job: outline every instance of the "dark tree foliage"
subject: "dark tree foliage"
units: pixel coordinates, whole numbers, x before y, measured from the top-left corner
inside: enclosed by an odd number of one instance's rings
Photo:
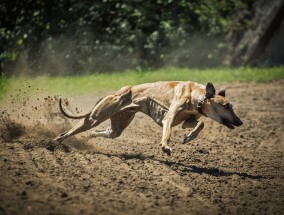
[[[211,59],[221,50],[224,36],[232,27],[240,29],[249,27],[250,9],[253,2],[244,0],[156,0],[147,1],[137,0],[45,0],[3,0],[0,4],[0,53],[1,73],[12,74],[19,62],[25,62],[25,67],[30,74],[49,74],[53,75],[60,74],[79,74],[90,72],[122,71],[126,69],[155,68],[166,66],[197,66],[191,61],[189,52],[193,50],[192,38],[198,38],[200,34],[205,41],[209,38],[221,38],[211,47],[202,47],[201,52],[196,51],[195,55],[204,53],[210,66],[219,63]],[[242,14],[241,19],[235,19],[237,14]]]

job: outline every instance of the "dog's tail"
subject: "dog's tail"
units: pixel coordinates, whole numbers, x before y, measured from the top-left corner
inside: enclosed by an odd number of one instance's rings
[[[90,115],[91,113],[91,111],[86,114],[78,116],[72,116],[65,112],[65,110],[63,108],[62,104],[62,100],[60,97],[59,102],[59,106],[60,110],[65,117],[73,119],[81,119],[86,117]]]

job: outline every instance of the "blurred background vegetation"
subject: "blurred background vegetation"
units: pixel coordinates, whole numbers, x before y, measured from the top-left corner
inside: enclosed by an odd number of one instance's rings
[[[225,36],[233,28],[235,33],[253,27],[251,10],[254,0],[155,0],[148,1],[134,0],[38,0],[2,0],[0,4],[0,75],[18,75],[24,73],[32,76],[37,75],[71,75],[108,72],[117,72],[127,70],[141,70],[156,69],[166,67],[209,67],[221,65],[223,55],[227,48]]]

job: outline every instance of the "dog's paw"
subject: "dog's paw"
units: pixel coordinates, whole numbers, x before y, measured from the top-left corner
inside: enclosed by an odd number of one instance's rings
[[[183,142],[181,143],[185,144],[189,142],[193,139],[191,136],[186,135],[184,138]]]
[[[167,154],[169,157],[171,155],[172,151],[172,149],[168,146],[162,146],[162,148],[163,152]]]
[[[59,137],[57,137],[52,140],[56,143],[60,143],[61,142]]]
[[[61,143],[63,138],[61,137],[63,136],[57,136],[59,137],[55,137],[53,140],[54,142],[59,144],[60,143]]]
[[[52,140],[56,143],[61,143],[64,137],[64,134],[61,134]]]
[[[191,141],[196,138],[196,136],[192,134],[187,134],[189,135],[185,135],[183,142],[183,144],[185,144]]]

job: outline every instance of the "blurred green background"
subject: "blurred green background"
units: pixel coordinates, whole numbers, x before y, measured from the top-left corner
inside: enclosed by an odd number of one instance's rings
[[[146,70],[167,67],[176,67],[180,68],[195,67],[202,68],[207,67],[220,66],[227,47],[225,37],[231,29],[241,32],[255,26],[251,19],[254,0],[153,0],[149,1],[135,0],[83,0],[79,1],[73,0],[3,0],[0,4],[0,63],[1,74],[14,75],[73,75],[130,70]]]

